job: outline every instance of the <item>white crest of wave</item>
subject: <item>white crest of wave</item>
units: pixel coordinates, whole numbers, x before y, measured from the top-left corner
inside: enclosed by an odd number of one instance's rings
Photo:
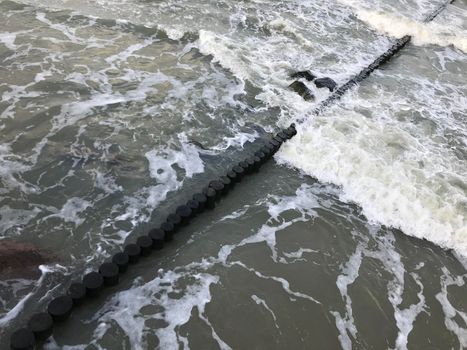
[[[466,171],[453,159],[449,159],[447,154],[437,153],[440,149],[432,150],[428,149],[407,132],[394,125],[386,124],[381,120],[371,120],[355,113],[346,113],[334,118],[329,116],[316,118],[298,127],[298,136],[284,144],[277,156],[279,162],[288,163],[323,182],[333,183],[343,187],[343,200],[354,202],[361,206],[364,214],[370,222],[376,222],[400,229],[406,234],[429,240],[442,247],[454,249],[462,255],[467,256],[467,226],[465,214],[466,193],[454,183],[455,174],[460,172],[460,176]]]
[[[181,26],[160,26],[159,24],[158,28],[165,32],[169,38],[169,39],[174,40],[179,40],[184,36],[186,32],[184,28]]]
[[[396,14],[385,12],[359,9],[356,14],[358,18],[379,32],[385,33],[397,38],[401,38],[406,35],[412,36],[412,42],[416,45],[425,45],[432,44],[442,46],[454,46],[466,53],[467,53],[467,32],[453,22],[447,23],[434,22],[424,23]]]
[[[213,56],[213,61],[221,64],[224,68],[228,69],[237,77],[241,79],[246,79],[249,77],[248,70],[237,53],[237,49],[234,42],[229,43],[229,39],[224,36],[219,36],[213,32],[205,30],[200,30],[199,33],[199,43],[198,43],[200,52],[205,55],[209,55]]]

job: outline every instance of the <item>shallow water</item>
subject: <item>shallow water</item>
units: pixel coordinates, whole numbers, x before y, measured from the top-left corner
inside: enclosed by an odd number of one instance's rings
[[[211,211],[194,220],[166,249],[141,262],[122,278],[122,283],[76,311],[44,347],[50,349],[238,348],[403,349],[467,349],[466,263],[467,251],[467,130],[464,118],[467,110],[467,2],[457,0],[429,25],[420,22],[442,2],[422,1],[344,0],[328,3],[313,1],[242,1],[238,2],[105,0],[94,1],[0,1],[0,238],[5,242],[30,242],[52,256],[37,275],[0,272],[0,318],[2,346],[6,348],[9,334],[83,273],[94,269],[122,246],[163,221],[168,213],[251,149],[247,142],[299,119],[298,133],[261,172],[244,181]],[[311,117],[313,109],[330,94],[309,84],[318,99],[309,103],[288,89],[290,72],[306,69],[343,83],[390,46],[395,37],[411,34],[415,39],[387,65],[344,96],[341,101],[317,117]]]

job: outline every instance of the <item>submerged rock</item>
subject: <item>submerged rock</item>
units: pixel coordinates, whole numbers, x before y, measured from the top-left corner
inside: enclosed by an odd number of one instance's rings
[[[312,81],[317,78],[316,77],[314,74],[309,71],[301,71],[291,74],[291,78],[298,79],[303,78],[307,80],[308,81]]]
[[[333,80],[330,78],[326,77],[324,78],[319,78],[315,80],[314,81],[314,82],[318,89],[319,88],[327,88],[332,92],[337,87],[337,83]]]
[[[188,141],[188,143],[193,145],[203,150],[208,150],[205,146],[198,141],[197,141],[193,139],[192,139]]]
[[[257,124],[248,122],[244,124],[246,126],[257,132],[261,135],[265,134],[267,133],[263,127]]]
[[[34,277],[40,273],[38,266],[40,265],[49,263],[57,260],[54,255],[39,248],[32,244],[28,243],[6,241],[2,241],[0,244],[0,275],[3,277],[20,277],[25,278]]]
[[[315,97],[312,92],[304,83],[299,81],[296,81],[289,85],[289,89],[290,88],[298,94],[305,100],[307,101],[314,100]]]

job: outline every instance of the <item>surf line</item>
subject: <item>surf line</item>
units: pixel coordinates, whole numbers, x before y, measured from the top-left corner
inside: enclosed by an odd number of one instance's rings
[[[311,112],[315,116],[320,114],[328,107],[339,100],[347,91],[365,79],[374,71],[389,61],[411,41],[411,36],[407,35],[397,40],[388,50],[378,57],[369,65],[348,81],[335,90],[330,96],[320,103],[318,107]],[[452,4],[456,0],[449,0],[442,4],[433,12],[423,19],[423,23],[428,23],[434,20],[448,5]],[[302,122],[307,118],[305,117],[301,117],[296,121]]]
[[[220,198],[224,196],[239,182],[247,175],[258,172],[261,166],[277,152],[282,144],[298,133],[293,122],[289,127],[280,131],[269,140],[257,139],[254,144],[261,143],[254,154],[248,156],[217,179],[212,181],[200,192],[193,195],[191,199],[177,208],[174,213],[168,215],[166,221],[157,228],[152,229],[148,233],[137,238],[135,243],[130,243],[124,246],[123,250],[113,255],[110,261],[103,263],[98,270],[84,275],[81,281],[72,283],[68,288],[66,293],[53,299],[48,303],[47,310],[33,315],[25,326],[13,332],[10,337],[10,349],[17,350],[32,350],[38,345],[43,344],[53,333],[54,324],[64,322],[71,314],[73,309],[80,305],[87,299],[94,297],[99,294],[104,287],[119,284],[120,275],[127,271],[129,265],[136,264],[141,257],[150,256],[152,252],[163,248],[164,244],[172,240],[174,234],[182,227],[187,225],[192,219],[205,210],[213,209]],[[396,41],[389,49],[358,74],[336,90],[314,110],[313,114],[318,115],[329,106],[338,100],[352,87],[366,78],[375,70],[388,61],[412,39],[409,35]],[[430,22],[450,4],[456,0],[449,0],[424,19],[424,23]]]

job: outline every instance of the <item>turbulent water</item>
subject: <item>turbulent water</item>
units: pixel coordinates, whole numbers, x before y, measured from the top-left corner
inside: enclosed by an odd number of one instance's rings
[[[83,274],[94,269],[127,243],[156,226],[176,207],[252,149],[248,142],[297,120],[297,133],[261,171],[241,183],[215,209],[197,218],[164,249],[132,268],[120,283],[75,311],[70,320],[56,328],[52,339],[41,346],[47,349],[251,349],[467,349],[467,122],[467,1],[456,0],[429,24],[422,21],[444,2],[440,0],[237,1],[135,0],[0,0],[0,245],[28,242],[43,258],[38,272],[33,267],[0,268],[0,348],[8,349],[9,335]],[[307,102],[289,88],[291,73],[303,70],[344,83],[405,35],[412,35],[412,42],[383,67],[345,95],[340,101],[316,117],[312,112],[330,93],[304,80],[317,99]]]

